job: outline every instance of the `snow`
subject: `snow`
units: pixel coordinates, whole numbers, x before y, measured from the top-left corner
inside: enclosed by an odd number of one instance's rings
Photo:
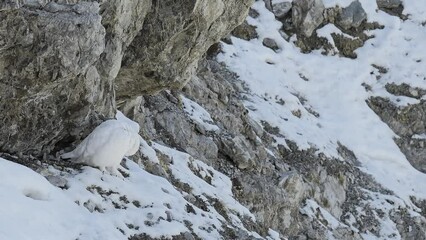
[[[213,168],[198,160],[193,159],[190,155],[162,146],[158,144],[154,144],[154,148],[178,160],[174,160],[171,166],[171,170],[176,178],[185,183],[192,184],[193,189],[192,190],[194,194],[199,195],[205,194],[211,197],[217,198],[221,198],[223,204],[228,208],[243,216],[249,217],[255,222],[255,217],[252,213],[233,198],[232,187],[232,182],[227,176],[213,169]],[[200,177],[194,175],[193,171],[188,167],[190,166],[201,174],[207,176],[211,180],[211,184],[209,184],[204,181],[199,181]]]
[[[414,139],[426,139],[426,134],[416,134],[411,137]]]
[[[268,230],[269,238],[268,240],[280,240],[280,234],[272,229],[270,229]]]
[[[403,202],[398,198],[394,196],[380,194],[371,192],[367,190],[363,190],[373,199],[365,203],[370,206],[374,209],[380,209],[384,216],[378,217],[377,215],[375,216],[381,225],[380,230],[380,236],[386,236],[390,239],[401,239],[401,236],[394,221],[391,220],[390,216],[391,216],[389,212],[392,210],[399,211],[400,208],[405,206],[404,202]],[[371,234],[362,234],[367,239],[380,239],[372,234]],[[419,216],[419,214],[413,211],[409,211],[412,216]]]
[[[209,211],[203,211],[183,198],[190,193],[180,192],[169,182],[164,178],[152,175],[144,170],[137,164],[129,159],[124,161],[127,169],[123,169],[129,176],[125,178],[103,173],[96,168],[86,167],[80,172],[75,170],[60,171],[51,167],[48,173],[66,179],[66,186],[62,189],[53,186],[43,177],[37,173],[23,166],[4,160],[0,159],[0,233],[0,239],[122,239],[126,239],[135,234],[145,233],[153,237],[169,237],[185,232],[190,232],[184,222],[190,222],[195,233],[203,239],[219,239],[224,217],[209,205]],[[154,144],[156,149],[173,158],[172,171],[176,178],[186,183],[193,189],[191,194],[200,196],[203,200],[208,201],[207,197],[216,199],[222,203],[234,223],[243,227],[239,216],[246,216],[255,220],[253,215],[233,198],[231,189],[232,185],[229,178],[201,162],[192,158],[188,155],[158,144]],[[211,178],[211,184],[200,178],[189,166]],[[187,213],[187,204],[193,207],[194,213]],[[260,236],[256,233],[249,233],[254,236]]]
[[[300,209],[300,213],[306,215],[312,220],[316,219],[322,225],[328,230],[328,239],[336,239],[333,235],[332,230],[336,229],[340,227],[348,227],[348,226],[342,223],[332,215],[326,210],[320,206],[318,204],[315,200],[309,199],[307,199],[304,207]]]
[[[343,224],[333,216],[326,210],[317,204],[314,200],[310,199],[306,199],[306,205],[302,208],[300,210],[301,213],[306,215],[313,219],[317,218],[317,214],[320,213],[322,217],[328,224],[328,225],[324,227],[331,227],[331,229],[335,229],[342,225],[347,226]]]
[[[155,151],[141,136],[140,139],[140,150],[141,154],[147,158],[149,160],[154,163],[160,163]]]
[[[10,162],[0,158],[0,239],[47,239],[68,239],[77,238],[80,231],[84,230],[84,226],[91,219],[84,217],[87,211],[78,207],[69,199],[64,196],[61,191],[50,184],[46,179],[27,168]],[[74,225],[79,222],[79,225]]]
[[[160,163],[157,154],[157,150],[171,159],[170,172],[174,179],[188,185],[190,190],[180,192],[165,178],[153,175],[144,170],[144,166],[140,166],[131,160],[125,159],[120,169],[123,176],[111,175],[89,166],[85,167],[80,171],[71,169],[58,170],[50,166],[42,172],[43,176],[23,166],[0,158],[0,239],[60,239],[123,240],[135,235],[143,233],[155,238],[170,237],[193,230],[198,237],[208,240],[220,239],[223,224],[228,216],[233,225],[245,229],[240,218],[245,216],[255,221],[254,215],[233,198],[231,179],[189,155],[156,143],[149,144],[142,137],[138,136],[141,142],[140,153],[154,163]],[[206,203],[207,210],[200,209],[184,198],[190,195],[196,196]],[[52,176],[64,183],[60,188],[54,186],[45,179],[52,179]],[[213,205],[212,201],[223,205],[222,212],[219,213]],[[120,115],[118,121],[131,123],[125,116]],[[249,235],[261,238],[259,234],[246,230]],[[188,206],[193,210],[188,212]]]
[[[209,113],[201,106],[197,103],[189,99],[182,95],[180,97],[183,105],[183,109],[194,122],[200,126],[206,131],[216,132],[220,130],[218,126],[212,123],[214,123]]]
[[[224,54],[219,55],[219,60],[225,62],[230,69],[238,74],[240,78],[250,88],[245,105],[250,111],[249,115],[259,122],[264,121],[280,129],[280,136],[275,136],[277,143],[286,146],[284,138],[292,140],[302,149],[314,147],[328,156],[339,157],[336,150],[338,141],[351,149],[362,164],[362,169],[371,174],[385,187],[393,191],[410,205],[410,195],[426,199],[426,189],[423,184],[426,180],[426,175],[413,168],[392,139],[398,136],[366,105],[366,100],[371,96],[384,96],[401,105],[417,103],[416,99],[400,97],[392,97],[384,89],[385,84],[407,82],[413,87],[426,88],[426,69],[420,65],[426,61],[426,49],[424,45],[426,34],[422,25],[418,22],[426,8],[424,3],[415,3],[416,10],[408,6],[405,11],[412,11],[412,18],[404,22],[398,18],[377,10],[376,1],[360,0],[370,21],[377,21],[386,28],[369,31],[367,35],[375,35],[374,39],[368,40],[364,46],[356,51],[358,59],[349,59],[336,56],[324,56],[318,51],[303,55],[293,43],[294,37],[288,43],[278,34],[281,25],[265,7],[262,1],[255,2],[253,8],[261,14],[255,19],[248,16],[247,21],[256,27],[260,38],[247,41],[232,37],[232,45],[223,43]],[[273,38],[282,51],[277,53],[263,46],[261,41],[265,37]],[[324,1],[327,7],[336,5],[345,6],[352,1]],[[337,31],[334,27],[326,25],[319,34],[326,35]],[[378,71],[371,64],[384,67],[389,70],[377,80]],[[367,92],[362,85],[364,82],[372,87],[372,92]],[[318,113],[319,117],[312,115],[312,110]],[[294,115],[295,111],[299,111],[300,118]]]
[[[409,15],[409,19],[410,19],[414,22],[420,24],[424,23],[426,20],[426,9],[424,5],[424,2],[420,1],[417,1],[403,0],[404,9],[403,14]]]

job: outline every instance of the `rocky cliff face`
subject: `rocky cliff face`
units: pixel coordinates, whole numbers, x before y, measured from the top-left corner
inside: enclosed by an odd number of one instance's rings
[[[82,138],[103,119],[112,118],[116,109],[116,92],[119,98],[133,98],[143,94],[151,94],[165,89],[182,87],[190,78],[197,66],[198,61],[210,46],[237,26],[246,16],[251,2],[243,1],[189,1],[183,2],[167,1],[54,1],[18,0],[1,2],[2,33],[1,64],[2,75],[1,82],[1,101],[2,121],[0,147],[3,152],[28,154],[39,156],[59,150],[65,146]]]
[[[71,142],[87,132],[88,128],[98,123],[101,116],[111,117],[114,110],[114,96],[112,89],[111,82],[104,81],[100,76],[96,66],[105,48],[104,40],[105,36],[105,30],[101,23],[101,17],[98,13],[99,5],[95,3],[84,3],[73,5],[60,5],[53,2],[43,6],[37,2],[3,1],[1,16],[2,41],[1,56],[1,116],[2,121],[0,147],[4,151],[14,153],[27,153],[41,156],[44,151],[48,152],[53,151],[56,145],[62,141]]]
[[[118,97],[133,97],[143,94],[154,93],[164,89],[178,89],[185,85],[195,72],[199,60],[209,47],[215,43],[242,22],[247,14],[251,1],[236,0],[226,1],[212,1],[204,0],[196,1],[191,0],[187,1],[153,1],[152,9],[148,14],[142,29],[131,44],[123,59],[122,66],[116,80]]]
[[[45,177],[85,211],[82,216],[96,219],[108,227],[80,230],[78,236],[88,239],[103,237],[114,239],[317,239],[426,239],[425,196],[415,188],[398,192],[374,175],[365,159],[370,154],[362,152],[346,138],[326,138],[324,147],[313,138],[323,139],[334,132],[320,120],[329,117],[327,109],[315,104],[309,94],[325,94],[319,90],[309,90],[309,85],[329,78],[321,72],[312,72],[305,63],[316,70],[322,59],[340,59],[347,66],[367,71],[357,89],[373,94],[355,100],[365,102],[378,116],[362,115],[371,122],[379,117],[397,136],[391,134],[402,155],[418,170],[425,172],[424,149],[425,120],[424,88],[407,84],[384,83],[382,88],[380,79],[388,79],[389,69],[363,59],[365,65],[356,61],[361,50],[376,33],[396,21],[382,21],[372,13],[390,15],[399,21],[408,19],[401,1],[379,1],[368,4],[364,1],[348,1],[344,6],[319,0],[274,1],[210,0],[159,1],[155,0],[116,0],[86,1],[10,0],[0,2],[0,122],[0,155],[16,162],[23,162]],[[56,159],[57,153],[74,146],[104,119],[113,118],[117,109],[140,124],[143,141],[139,155],[123,161],[123,178],[102,175],[95,169],[74,169]],[[255,87],[272,84],[275,75],[283,76],[276,88],[260,94]],[[247,58],[263,63],[260,75],[256,63],[242,67],[234,63]],[[378,159],[399,157],[385,155],[380,148]],[[279,54],[287,51],[298,53],[280,58]],[[384,139],[390,134],[379,125]],[[254,82],[262,80],[259,86],[249,81],[253,75]],[[366,83],[369,76],[379,83]],[[423,62],[420,54],[413,61]],[[400,101],[412,103],[404,106]]]

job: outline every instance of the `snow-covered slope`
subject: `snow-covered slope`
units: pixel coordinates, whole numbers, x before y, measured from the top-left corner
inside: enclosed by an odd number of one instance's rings
[[[186,154],[155,143],[152,148],[146,145],[143,149],[144,153],[157,150],[161,156],[171,162],[169,174],[175,185],[180,185],[185,191],[174,187],[172,183],[161,177],[150,174],[135,162],[126,159],[121,170],[123,177],[114,176],[91,167],[85,167],[80,170],[67,169],[59,170],[52,167],[45,169],[42,173],[49,181],[39,174],[25,167],[0,158],[0,239],[111,239],[127,239],[133,237],[144,239],[148,236],[154,238],[178,236],[185,233],[191,236],[191,232],[203,239],[219,239],[227,229],[237,227],[245,230],[241,219],[248,218],[255,222],[255,217],[234,198],[231,190],[232,184],[228,177]],[[257,233],[247,230],[247,236],[253,235],[260,237]]]
[[[284,138],[294,140],[299,147],[307,149],[313,147],[329,156],[339,157],[336,150],[339,142],[353,150],[363,169],[374,176],[382,185],[393,191],[409,203],[410,195],[426,199],[426,175],[413,168],[402,153],[394,141],[396,135],[367,105],[366,100],[371,96],[384,96],[401,106],[418,103],[419,99],[404,97],[396,97],[385,91],[385,84],[390,83],[407,83],[414,87],[426,88],[424,61],[426,61],[426,51],[425,46],[426,33],[424,25],[426,4],[414,4],[416,8],[411,8],[412,1],[406,1],[407,8],[404,13],[410,14],[410,18],[405,21],[377,9],[376,1],[362,0],[361,4],[367,13],[368,21],[376,21],[386,27],[366,32],[373,37],[356,51],[358,58],[352,59],[336,56],[324,56],[319,50],[305,55],[294,44],[296,35],[288,42],[283,39],[279,32],[282,25],[266,8],[262,1],[257,1],[253,7],[260,15],[256,18],[248,17],[247,22],[257,27],[259,38],[248,41],[232,37],[233,44],[224,44],[224,53],[218,57],[246,83],[249,89],[245,103],[254,119],[267,122],[274,127],[278,127],[283,137],[275,137],[278,144],[285,144]],[[280,49],[277,53],[264,46],[261,41],[266,37],[274,39]],[[352,1],[325,1],[327,8],[338,4],[345,8]],[[334,31],[341,31],[327,25],[318,30],[323,35],[328,36]],[[372,65],[381,66],[389,70],[384,76],[377,80],[378,70]],[[366,91],[364,84],[371,86],[371,91]]]

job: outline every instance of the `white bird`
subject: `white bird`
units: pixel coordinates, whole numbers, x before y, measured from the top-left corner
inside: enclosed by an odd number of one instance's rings
[[[139,124],[128,119],[120,112],[117,115],[117,119],[108,120],[102,123],[97,127],[71,152],[63,154],[60,158],[69,159],[77,163],[83,163],[94,167],[98,167],[100,170],[105,171],[107,167],[116,172],[120,164],[123,157],[135,154],[140,148]]]

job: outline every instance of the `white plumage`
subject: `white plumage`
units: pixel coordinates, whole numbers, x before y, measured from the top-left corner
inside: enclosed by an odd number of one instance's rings
[[[123,157],[133,155],[138,151],[140,146],[139,125],[127,118],[120,112],[116,114],[118,120],[108,120],[102,123],[97,127],[71,152],[63,154],[61,157],[65,159],[71,159],[76,162],[100,168],[104,172],[106,167],[111,168],[116,171],[120,164]]]

